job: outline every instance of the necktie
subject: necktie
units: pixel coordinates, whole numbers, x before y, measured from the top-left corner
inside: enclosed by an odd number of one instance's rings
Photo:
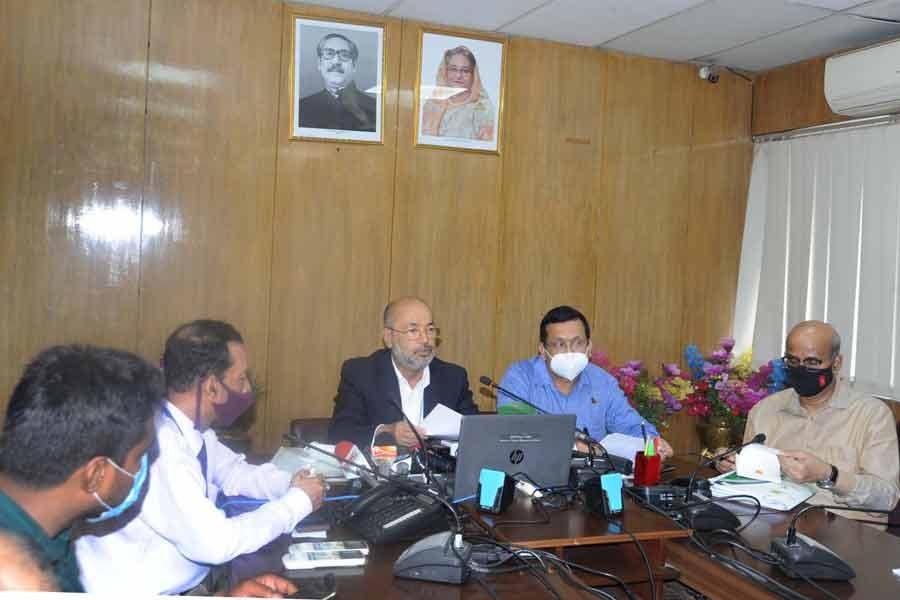
[[[200,451],[198,453],[197,457],[201,467],[201,471],[204,479],[205,488],[205,492],[208,492],[208,488],[207,471],[208,467],[206,445],[203,439]]]

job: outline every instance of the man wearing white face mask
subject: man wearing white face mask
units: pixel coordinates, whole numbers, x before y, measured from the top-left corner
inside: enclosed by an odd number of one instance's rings
[[[645,421],[630,405],[613,377],[597,365],[590,364],[588,358],[591,352],[590,327],[582,312],[569,306],[559,306],[547,312],[540,324],[540,342],[537,356],[511,364],[499,385],[551,414],[576,414],[578,429],[586,428],[591,437],[600,440],[610,433],[620,433],[637,437],[642,435],[642,423],[647,436],[658,436],[656,429]],[[672,455],[672,447],[664,440],[660,438],[659,453],[664,460]],[[500,391],[497,397],[498,407],[516,401]]]

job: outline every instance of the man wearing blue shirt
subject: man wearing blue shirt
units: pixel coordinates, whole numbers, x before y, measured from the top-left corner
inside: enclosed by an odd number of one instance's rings
[[[631,407],[613,376],[588,360],[591,350],[590,327],[584,315],[576,309],[568,306],[560,306],[550,310],[541,321],[538,356],[513,363],[503,377],[500,386],[550,413],[576,415],[578,429],[586,428],[590,436],[601,441],[608,433],[618,433],[638,437],[642,435],[642,424],[647,435],[658,436],[658,432]],[[672,447],[660,437],[658,451],[663,460],[673,455]],[[497,399],[498,407],[516,401],[499,390]]]

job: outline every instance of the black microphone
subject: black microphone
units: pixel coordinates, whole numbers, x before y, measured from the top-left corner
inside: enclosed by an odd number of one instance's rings
[[[425,456],[423,461],[419,461],[422,466],[427,482],[433,485],[434,481],[429,464],[425,443],[415,426],[407,416],[402,407],[394,398],[389,398],[390,403],[399,410],[402,418],[411,429],[416,438],[421,450]],[[447,490],[438,482],[441,493],[447,496]],[[418,459],[418,455],[414,449],[412,452]]]
[[[794,515],[784,538],[774,538],[771,542],[771,552],[780,559],[778,566],[790,578],[823,579],[844,581],[854,578],[856,574],[852,567],[831,550],[807,536],[800,534],[799,540],[796,528],[796,521],[809,510],[826,509],[883,514],[891,514],[893,511],[867,508],[858,508],[835,505],[808,505]]]
[[[575,439],[588,445],[589,447],[593,445],[598,447],[601,451],[605,459],[614,471],[630,474],[631,470],[631,461],[624,459],[625,463],[620,461],[617,463],[599,441],[590,436],[586,431],[581,431],[576,428],[574,434]],[[494,382],[490,377],[484,375],[479,378],[480,383],[503,393],[511,398],[524,404],[534,409],[541,414],[553,414],[534,404]]]
[[[686,502],[691,502],[694,489],[694,481],[699,470],[731,454],[740,450],[748,445],[756,443],[761,444],[765,442],[767,436],[763,433],[759,433],[749,441],[732,447],[720,454],[701,462],[692,473],[689,479],[688,486],[686,493]]]
[[[534,409],[541,414],[550,414],[550,413],[525,399],[494,382],[490,377],[482,375],[479,379],[480,383],[503,393],[511,398],[528,406]]]

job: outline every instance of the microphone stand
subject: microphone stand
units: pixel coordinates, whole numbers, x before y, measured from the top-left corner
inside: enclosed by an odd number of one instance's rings
[[[690,502],[693,498],[694,484],[696,476],[701,469],[731,454],[740,450],[748,445],[755,443],[761,444],[765,442],[766,435],[762,433],[755,435],[750,441],[732,447],[720,454],[700,462],[700,463],[693,471],[690,476],[686,493],[686,502]]]
[[[799,518],[810,510],[825,509],[882,514],[891,514],[893,511],[867,508],[860,508],[837,505],[807,505],[792,517],[785,538],[774,538],[771,542],[771,552],[780,559],[778,566],[788,577],[806,579],[823,579],[844,581],[854,578],[856,574],[852,567],[832,551],[809,537],[797,533],[796,524]]]

